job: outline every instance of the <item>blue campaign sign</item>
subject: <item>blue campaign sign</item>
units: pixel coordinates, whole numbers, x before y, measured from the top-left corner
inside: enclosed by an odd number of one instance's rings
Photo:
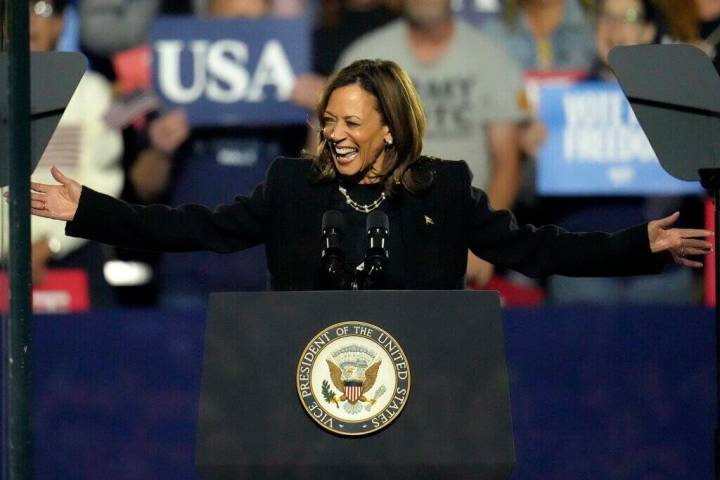
[[[306,122],[307,111],[288,103],[297,75],[310,72],[310,44],[309,23],[303,18],[223,19],[200,19],[192,17],[162,17],[154,22],[151,33],[152,57],[152,78],[155,87],[167,108],[185,108],[190,124],[196,126],[219,126],[242,125],[255,126],[302,123]]]
[[[570,86],[543,86],[540,91],[540,116],[548,129],[548,138],[538,157],[537,189],[541,195],[554,196],[591,195],[615,196],[630,195],[680,195],[702,193],[700,183],[677,180],[664,171],[619,86],[613,83],[597,82],[586,82]]]

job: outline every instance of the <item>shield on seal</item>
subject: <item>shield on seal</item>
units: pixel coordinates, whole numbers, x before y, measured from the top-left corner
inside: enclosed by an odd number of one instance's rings
[[[345,395],[348,399],[351,404],[356,403],[362,394],[362,385],[355,382],[344,384]]]

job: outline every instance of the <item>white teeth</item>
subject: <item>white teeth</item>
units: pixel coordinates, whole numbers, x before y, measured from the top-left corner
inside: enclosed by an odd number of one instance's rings
[[[346,155],[355,152],[356,150],[355,148],[345,147],[335,147],[335,150],[336,154],[341,155]]]

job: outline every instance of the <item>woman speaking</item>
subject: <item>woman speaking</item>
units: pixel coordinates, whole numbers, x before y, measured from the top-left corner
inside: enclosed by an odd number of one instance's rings
[[[32,183],[31,212],[35,215],[67,221],[65,233],[123,247],[159,251],[207,250],[230,253],[265,242],[272,290],[309,290],[328,287],[320,261],[324,252],[323,215],[330,210],[339,211],[344,235],[338,244],[348,265],[362,267],[367,242],[366,217],[373,212],[385,212],[389,229],[386,247],[391,256],[384,268],[382,287],[394,289],[462,289],[468,249],[489,262],[533,276],[556,274],[575,276],[617,276],[660,272],[666,258],[691,268],[703,265],[692,257],[709,253],[712,244],[703,238],[713,234],[707,230],[670,228],[679,213],[615,233],[570,233],[556,226],[518,226],[510,211],[493,211],[484,192],[471,187],[471,173],[465,163],[421,156],[425,119],[419,98],[407,74],[394,61],[364,60],[351,64],[329,80],[317,109],[321,127],[317,154],[304,159],[278,158],[270,167],[265,181],[249,197],[239,196],[233,203],[212,209],[197,205],[185,205],[174,208],[162,205],[137,206],[103,195],[68,178],[53,166],[52,174],[60,185]]]

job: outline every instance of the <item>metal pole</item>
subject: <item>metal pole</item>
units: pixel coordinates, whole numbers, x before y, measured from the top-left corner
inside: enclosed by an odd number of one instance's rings
[[[8,91],[1,94],[8,94],[8,127],[12,129],[9,139],[9,154],[10,207],[9,211],[10,247],[9,277],[10,281],[10,312],[6,350],[7,357],[8,405],[8,436],[7,440],[9,480],[31,480],[33,475],[31,374],[31,322],[30,239],[29,198],[30,184],[30,68],[28,3],[23,1],[10,1],[8,7],[8,29],[9,33],[8,52]]]

